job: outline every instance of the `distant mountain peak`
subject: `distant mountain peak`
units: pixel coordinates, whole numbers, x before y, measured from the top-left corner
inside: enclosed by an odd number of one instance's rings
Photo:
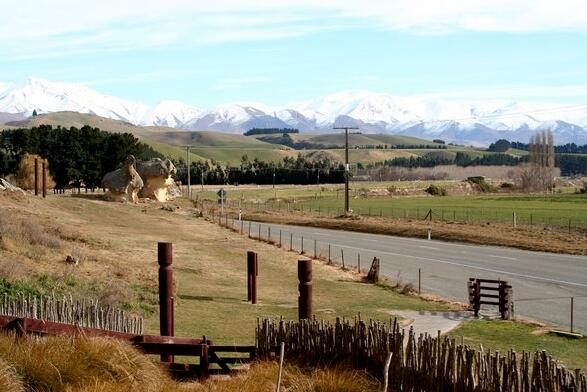
[[[587,143],[587,106],[570,111],[564,109],[564,105],[496,100],[478,101],[454,101],[426,97],[398,96],[358,89],[341,91],[313,99],[275,107],[256,102],[239,102],[223,104],[210,109],[204,109],[174,100],[164,100],[151,106],[99,93],[81,84],[54,82],[31,76],[22,86],[0,82],[0,114],[7,113],[2,118],[12,118],[20,116],[30,116],[35,109],[39,113],[70,111],[85,113],[94,113],[100,116],[124,121],[137,125],[156,125],[192,130],[214,130],[235,133],[241,133],[253,127],[297,128],[301,131],[331,131],[334,125],[356,125],[365,133],[395,133],[427,139],[440,138],[450,142],[479,145],[486,145],[501,137],[512,140],[527,141],[536,130],[552,129],[557,143],[574,142],[580,144]]]

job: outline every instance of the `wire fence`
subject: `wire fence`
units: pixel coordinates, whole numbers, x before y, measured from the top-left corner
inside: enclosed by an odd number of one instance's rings
[[[316,235],[304,235],[296,233],[294,229],[289,230],[276,228],[274,224],[266,224],[239,219],[238,213],[227,211],[223,213],[213,203],[207,207],[203,204],[202,208],[203,214],[211,220],[234,231],[253,239],[273,244],[277,247],[316,259],[322,260],[328,264],[361,274],[366,274],[370,267],[374,257],[384,261],[391,261],[374,250],[366,248],[362,250],[350,245],[334,244]],[[549,316],[548,322],[553,323],[566,330],[574,332],[587,330],[584,316],[587,312],[587,295],[576,294],[566,296],[516,297],[514,288],[514,294],[512,314],[514,318],[524,315],[535,314],[537,309],[547,307],[553,310]],[[398,291],[404,293],[423,293],[423,287],[438,291],[438,282],[434,286],[431,281],[439,278],[433,273],[426,271],[424,266],[412,263],[406,263],[400,268],[391,268],[386,265],[382,271]],[[461,297],[458,293],[452,297],[466,299],[465,281],[463,281]],[[486,308],[486,314],[492,314]]]
[[[587,231],[587,221],[578,218],[555,216],[547,216],[543,214],[516,210],[466,207],[456,208],[416,207],[404,208],[382,207],[358,207],[353,210],[354,214],[366,216],[410,220],[422,220],[459,223],[482,224],[492,223],[541,230],[550,230],[569,233],[578,232],[583,233]],[[279,201],[267,201],[255,203],[236,200],[227,200],[226,205],[233,208],[256,212],[269,211],[278,211],[292,213],[311,213],[322,217],[333,218],[344,214],[344,209],[340,207],[325,206],[305,201],[296,203]]]

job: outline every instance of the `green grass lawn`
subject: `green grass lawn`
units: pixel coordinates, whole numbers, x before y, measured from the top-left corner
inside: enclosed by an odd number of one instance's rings
[[[270,162],[281,162],[284,157],[296,157],[298,152],[294,150],[286,150],[275,148],[228,147],[197,147],[192,149],[192,152],[206,159],[212,159],[233,166],[238,166],[241,162],[242,156],[246,155],[251,162],[256,158],[261,161]]]
[[[507,321],[489,321],[475,320],[463,324],[448,335],[459,340],[463,336],[465,343],[477,349],[481,343],[484,349],[506,353],[511,347],[517,352],[533,352],[545,350],[551,355],[562,362],[566,366],[572,369],[577,368],[587,369],[587,338],[576,339],[558,336],[538,330],[535,326]]]

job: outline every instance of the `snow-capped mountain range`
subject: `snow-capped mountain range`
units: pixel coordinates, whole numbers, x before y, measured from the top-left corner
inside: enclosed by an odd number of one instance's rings
[[[203,109],[176,101],[163,101],[153,106],[101,94],[80,84],[52,82],[37,78],[30,78],[23,86],[0,82],[0,119],[30,116],[35,109],[38,114],[61,111],[76,111],[124,121],[139,125],[151,125],[166,126],[187,130],[213,130],[234,133],[240,133],[254,127],[294,127],[303,132],[330,132],[334,126],[358,126],[364,133],[391,133],[420,137],[426,139],[439,138],[449,142],[477,145],[486,145],[500,138],[525,142],[538,130],[549,129],[554,132],[557,145],[572,142],[579,144],[587,144],[587,105],[565,105],[549,103],[533,103],[509,101],[455,101],[430,98],[395,96],[367,91],[344,91],[308,101],[292,103],[283,107],[273,107],[258,103],[237,103],[221,105],[211,109]]]

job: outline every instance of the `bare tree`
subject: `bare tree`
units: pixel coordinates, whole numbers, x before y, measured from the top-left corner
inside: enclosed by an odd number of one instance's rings
[[[530,139],[529,148],[529,162],[527,168],[520,173],[520,185],[522,189],[530,191],[552,191],[554,187],[554,182],[556,173],[555,166],[554,139],[551,131],[543,131],[536,134]]]

